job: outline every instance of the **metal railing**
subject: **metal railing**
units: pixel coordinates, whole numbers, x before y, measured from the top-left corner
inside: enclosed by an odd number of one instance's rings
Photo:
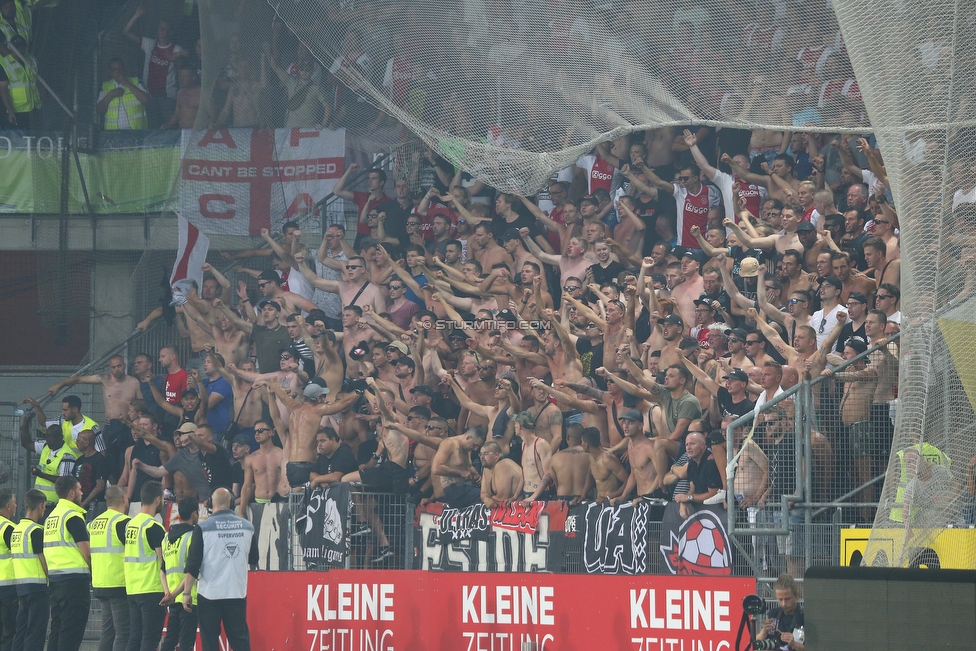
[[[765,436],[769,422],[789,421],[790,436],[794,437],[789,482],[793,493],[784,493],[760,509],[740,507],[733,493],[737,468],[729,466],[728,530],[731,540],[761,584],[771,583],[781,571],[790,570],[799,579],[806,568],[818,564],[840,565],[840,530],[845,527],[870,526],[871,518],[864,519],[878,506],[877,500],[858,500],[859,495],[876,487],[879,496],[887,461],[886,453],[890,452],[890,438],[879,441],[873,432],[868,438],[876,447],[866,452],[877,457],[881,468],[871,470],[870,476],[854,481],[845,473],[852,472],[854,461],[868,455],[855,456],[848,439],[850,433],[842,423],[841,402],[837,403],[834,377],[822,376],[800,383],[765,403],[761,408],[737,419],[726,427],[728,464],[737,458],[736,431],[742,438]],[[878,345],[831,369],[837,375],[880,350]],[[897,386],[897,369],[890,376],[879,379]],[[781,459],[781,463],[769,473],[785,472]],[[898,341],[897,333],[886,344]]]

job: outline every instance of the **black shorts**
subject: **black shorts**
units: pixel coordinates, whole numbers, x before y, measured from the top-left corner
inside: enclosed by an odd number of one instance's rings
[[[370,468],[365,468],[359,471],[360,477],[363,487],[375,492],[392,493],[403,493],[408,491],[409,472],[394,462],[386,462]]]
[[[455,483],[444,488],[444,496],[441,501],[452,508],[462,509],[481,502],[481,490],[478,485],[471,483]]]
[[[310,473],[315,469],[315,462],[290,462],[286,464],[286,477],[288,482],[291,487],[298,487],[302,486],[310,481]]]

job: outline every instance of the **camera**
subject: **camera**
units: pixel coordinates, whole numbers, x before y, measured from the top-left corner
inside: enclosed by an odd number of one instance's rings
[[[756,640],[753,645],[755,651],[778,650],[782,645],[781,641],[770,639],[764,639],[762,640]]]

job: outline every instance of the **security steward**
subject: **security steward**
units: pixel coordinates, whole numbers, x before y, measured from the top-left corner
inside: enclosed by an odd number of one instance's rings
[[[161,651],[174,651],[178,645],[180,649],[192,649],[196,639],[197,625],[197,610],[185,611],[177,599],[182,593],[185,574],[185,566],[193,529],[198,522],[199,504],[194,497],[185,497],[177,503],[181,523],[172,525],[165,540],[164,558],[166,576],[170,594],[165,603],[168,607],[167,631],[161,647]],[[196,586],[193,587],[191,597],[192,605],[197,606]]]
[[[12,648],[21,651],[43,651],[49,615],[48,570],[44,554],[44,529],[38,523],[42,521],[47,503],[45,495],[37,489],[31,489],[25,495],[25,515],[13,528],[10,545],[19,602],[16,630]]]
[[[11,551],[10,546],[13,530],[15,526],[12,521],[17,509],[17,502],[15,490],[7,488],[0,491],[0,651],[10,651],[16,628],[16,622],[18,603]]]
[[[65,443],[61,427],[57,425],[51,425],[45,430],[38,428],[38,432],[42,432],[45,438],[45,443],[32,441],[30,424],[32,416],[23,420],[20,431],[20,445],[30,453],[40,455],[38,466],[33,466],[29,469],[35,477],[34,488],[42,492],[46,497],[47,502],[52,504],[58,501],[55,489],[55,483],[59,477],[71,475],[74,465],[75,457]],[[38,417],[39,424],[44,422],[43,411]],[[33,404],[37,403],[29,400]]]
[[[183,592],[183,608],[192,611],[191,599],[194,585],[199,581],[198,610],[202,651],[220,651],[219,638],[222,622],[226,637],[233,651],[250,651],[249,631],[246,620],[246,596],[249,565],[257,564],[259,556],[253,525],[246,519],[238,517],[230,510],[232,495],[226,488],[219,488],[212,493],[213,514],[205,520],[194,526],[188,554]]]
[[[170,595],[165,573],[162,547],[166,531],[153,517],[162,511],[164,501],[162,484],[157,481],[148,481],[142,487],[140,494],[142,505],[140,512],[127,523],[125,534],[124,557],[124,575],[130,615],[130,632],[127,651],[157,651],[167,610],[160,604]]]
[[[124,544],[126,527],[129,521],[128,513],[128,502],[125,490],[117,486],[109,486],[105,491],[106,510],[88,525],[91,547],[93,596],[100,602],[102,617],[102,627],[98,651],[126,651],[130,632],[129,607],[125,587],[124,560]]]
[[[47,564],[50,587],[51,625],[47,649],[51,651],[78,651],[82,642],[89,615],[91,595],[91,563],[89,533],[86,524],[86,510],[80,506],[83,494],[80,483],[73,475],[58,478],[54,487],[59,501],[44,523],[44,553]]]

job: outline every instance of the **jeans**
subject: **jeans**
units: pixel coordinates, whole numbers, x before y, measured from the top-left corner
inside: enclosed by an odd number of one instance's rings
[[[17,626],[12,648],[18,651],[43,651],[50,608],[48,590],[33,592],[19,597],[19,605],[17,617]]]
[[[190,613],[184,610],[181,597],[174,605],[169,606],[168,611],[169,615],[166,626],[166,635],[161,646],[161,651],[174,651],[178,644],[181,651],[192,651],[196,640],[197,626],[197,611],[195,607]]]
[[[127,651],[156,651],[160,641],[167,608],[158,604],[165,596],[161,593],[130,595],[128,597],[130,624],[130,633],[128,642]]]
[[[208,600],[202,596],[198,596],[198,615],[202,646],[202,651],[220,651],[219,638],[222,621],[224,627],[224,631],[232,651],[250,651],[249,632],[246,619],[246,599],[232,599]]]
[[[11,651],[13,639],[16,631],[17,616],[19,605],[19,600],[15,593],[0,599],[0,651]]]
[[[102,628],[98,651],[126,651],[130,634],[130,616],[128,600],[126,595],[111,597],[99,597],[98,600],[101,606],[102,618]]]
[[[91,597],[90,580],[87,574],[65,580],[53,582],[49,586],[50,602],[51,630],[47,647],[48,651],[78,651],[82,642],[89,614]]]

